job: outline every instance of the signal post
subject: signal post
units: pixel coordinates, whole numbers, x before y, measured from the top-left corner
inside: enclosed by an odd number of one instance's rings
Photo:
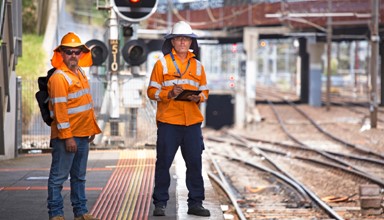
[[[156,11],[157,5],[157,0],[111,0],[109,5],[98,9],[110,10],[110,14],[108,26],[108,39],[104,40],[108,42],[108,47],[101,41],[95,39],[87,42],[86,45],[91,48],[93,62],[95,66],[102,66],[104,62],[108,58],[106,67],[107,77],[106,89],[103,100],[100,112],[101,118],[98,122],[99,126],[104,130],[106,123],[110,124],[110,138],[115,144],[117,140],[119,145],[124,141],[119,131],[119,123],[125,119],[129,126],[125,127],[130,131],[124,135],[134,138],[136,137],[137,123],[137,111],[141,104],[141,100],[134,100],[136,96],[130,94],[139,94],[139,91],[132,91],[128,94],[123,95],[126,112],[121,115],[120,96],[120,86],[128,87],[132,86],[132,90],[137,90],[137,88],[126,82],[128,77],[128,82],[135,78],[139,78],[144,82],[145,79],[140,75],[140,65],[146,61],[148,53],[148,48],[144,41],[137,38],[137,29],[140,21],[146,19]],[[103,135],[98,135],[93,142],[98,146],[102,141]],[[123,30],[122,34],[125,39],[120,39],[119,30]],[[121,65],[120,56],[124,59],[126,65]],[[129,74],[121,74],[128,71],[124,68],[128,69]],[[121,48],[122,40],[126,41]],[[124,83],[122,83],[124,77]]]

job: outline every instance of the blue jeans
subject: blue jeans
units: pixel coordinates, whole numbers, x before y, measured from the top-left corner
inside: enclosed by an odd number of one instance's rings
[[[63,198],[61,194],[64,182],[67,180],[70,174],[70,187],[71,189],[70,198],[73,210],[75,216],[79,216],[88,212],[86,204],[87,201],[85,193],[86,172],[89,149],[88,137],[74,137],[78,148],[76,153],[70,153],[65,150],[65,140],[55,139],[51,139],[52,153],[52,160],[48,183],[48,194],[47,205],[49,217],[60,216],[64,216],[63,207]]]
[[[155,182],[154,191],[152,196],[154,206],[166,206],[169,199],[169,194],[168,190],[170,185],[170,175],[169,171],[177,151],[180,145],[181,152],[186,165],[186,185],[189,192],[187,201],[189,207],[199,204],[205,199],[204,184],[202,173],[202,153],[204,149],[204,145],[201,128],[201,123],[189,126],[174,125],[158,122],[156,151],[157,151],[155,170]]]

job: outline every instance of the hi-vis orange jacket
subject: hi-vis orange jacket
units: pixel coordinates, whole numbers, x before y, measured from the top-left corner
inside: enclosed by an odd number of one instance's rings
[[[74,137],[85,137],[100,133],[101,131],[97,124],[95,114],[93,108],[93,101],[90,92],[90,88],[87,77],[85,76],[84,72],[80,67],[76,74],[69,70],[65,64],[61,64],[61,65],[50,78],[48,82],[48,91],[50,99],[49,101],[50,115],[54,120],[51,125],[51,137],[52,139],[56,138],[63,139]]]
[[[193,57],[195,56],[192,52],[188,52],[187,58],[183,64],[176,54],[173,48],[172,50],[173,54],[181,75],[178,72],[170,55],[168,54],[158,60],[153,68],[147,92],[149,98],[157,101],[157,109],[156,120],[162,122],[177,125],[182,125],[187,126],[202,122],[204,119],[202,114],[200,111],[198,103],[186,101],[179,101],[168,98],[168,94],[172,89],[175,84],[181,85],[183,89],[198,90],[203,91],[199,94],[200,98],[200,103],[204,102],[208,99],[209,91],[207,86],[206,75],[203,66],[198,60]],[[188,65],[188,60],[190,64]]]

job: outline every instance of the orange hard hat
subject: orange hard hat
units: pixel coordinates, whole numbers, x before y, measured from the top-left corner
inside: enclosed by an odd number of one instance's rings
[[[57,47],[56,47],[54,51],[58,51],[60,48],[61,47],[80,47],[82,48],[83,52],[87,52],[91,50],[88,47],[82,43],[78,35],[73,32],[68,32],[67,34],[62,37],[61,44]]]
[[[51,58],[51,63],[53,67],[58,68],[63,64],[63,59],[60,53],[60,48],[63,47],[80,47],[83,53],[80,58],[79,61],[78,65],[82,67],[88,67],[92,65],[92,54],[90,53],[90,49],[84,44],[83,44],[78,36],[78,35],[73,32],[68,32],[67,34],[62,37],[61,44],[57,47],[54,49],[54,53],[52,59]]]

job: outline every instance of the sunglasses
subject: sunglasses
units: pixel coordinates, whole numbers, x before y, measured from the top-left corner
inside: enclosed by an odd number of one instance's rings
[[[79,50],[64,50],[64,52],[66,55],[70,55],[74,54],[77,55],[81,55],[79,54],[83,51]]]

